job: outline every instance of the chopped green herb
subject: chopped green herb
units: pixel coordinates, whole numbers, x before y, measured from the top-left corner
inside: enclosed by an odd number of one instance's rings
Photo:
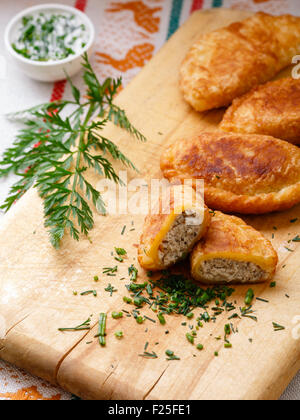
[[[107,314],[105,313],[100,313],[99,319],[98,332],[99,339],[99,343],[101,346],[105,346],[106,344],[106,338],[105,340],[106,332],[106,326]]]
[[[135,297],[133,302],[135,306],[140,307],[138,308],[142,307],[142,306],[144,302],[144,301],[143,297],[142,297],[136,296],[138,297]]]
[[[113,313],[112,311],[112,318],[114,319],[118,319],[123,317],[123,313],[122,312],[118,312],[114,311]]]
[[[131,304],[132,303],[132,299],[128,297],[124,296],[123,299],[124,302],[128,304]]]
[[[224,328],[225,334],[226,336],[231,334],[231,329],[230,324],[226,324]]]
[[[196,348],[201,351],[205,348],[204,347],[202,344],[197,344]]]
[[[186,333],[186,337],[188,341],[192,344],[194,344],[194,336],[192,334],[188,333]]]
[[[116,290],[110,283],[108,285],[104,290],[110,293],[110,296],[112,296],[114,292],[117,292],[117,288]]]
[[[114,266],[116,267],[107,267],[103,268],[103,274],[106,274],[108,276],[116,276],[116,274],[115,274],[118,270],[118,266]]]
[[[115,332],[115,334],[116,338],[120,339],[123,338],[124,335],[122,331],[119,331]]]
[[[254,298],[254,293],[253,288],[252,290],[251,288],[247,291],[245,299],[245,304],[250,306],[251,305]]]
[[[137,323],[140,324],[142,324],[144,322],[144,318],[142,316],[138,316],[135,318]]]
[[[250,315],[254,313],[254,312],[251,308],[253,307],[251,306],[247,308],[240,308],[241,316],[243,317],[252,319],[252,320],[257,322],[257,317],[253,315]]]
[[[95,290],[87,290],[89,291],[85,291],[79,294],[82,296],[89,295],[89,294],[93,294],[94,297],[97,297],[97,291]]]
[[[153,290],[150,284],[147,284],[146,289],[148,294],[151,296],[153,295]]]
[[[154,351],[150,352],[152,353],[144,351],[144,353],[139,355],[140,357],[149,358],[155,359],[159,357],[157,355]]]
[[[115,246],[115,250],[117,254],[117,255],[122,256],[123,256],[127,255],[127,251],[125,249],[121,248],[116,248]]]
[[[275,281],[270,283],[270,288],[272,288],[276,287],[276,282]]]
[[[139,284],[135,283],[131,283],[127,286],[126,286],[128,290],[133,292],[135,293],[144,289],[145,289],[148,283],[146,282],[144,283]]]
[[[144,318],[154,323],[156,323],[156,320],[153,319],[145,315],[144,314]]]
[[[285,330],[285,327],[280,325],[277,323],[273,322],[272,324],[273,324],[274,331],[278,331]]]
[[[164,317],[163,313],[160,312],[157,316],[160,323],[160,324],[165,325],[166,323],[166,321]]]
[[[286,250],[292,253],[295,251],[287,247],[285,247]]]
[[[168,357],[167,359],[168,361],[173,360],[180,360],[180,358],[174,354],[174,351],[170,350],[166,350],[165,353]]]
[[[265,299],[257,297],[256,300],[266,303],[269,303],[269,301]]]
[[[90,326],[91,318],[88,318],[86,321],[79,325],[75,327],[67,328],[59,328],[58,330],[62,332],[65,331],[77,331],[86,330],[90,330]]]
[[[130,280],[134,282],[137,280],[138,272],[137,268],[132,264],[128,269],[129,277],[130,275]]]

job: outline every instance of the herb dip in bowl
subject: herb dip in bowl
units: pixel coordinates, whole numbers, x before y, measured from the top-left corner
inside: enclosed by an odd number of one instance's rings
[[[8,25],[5,32],[5,42],[6,48],[22,71],[30,77],[37,80],[50,82],[65,79],[65,72],[71,77],[81,69],[81,55],[87,52],[90,55],[95,35],[93,24],[85,14],[75,8],[56,4],[45,4],[26,9],[13,18]]]

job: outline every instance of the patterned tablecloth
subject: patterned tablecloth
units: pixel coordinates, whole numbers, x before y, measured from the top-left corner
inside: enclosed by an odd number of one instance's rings
[[[194,10],[216,7],[223,7],[256,11],[263,11],[276,14],[289,13],[300,15],[300,0],[294,0],[138,0],[134,1],[124,0],[56,0],[56,2],[74,6],[86,12],[93,21],[97,32],[95,52],[93,58],[93,63],[100,79],[109,75],[117,77],[122,73],[124,86],[130,81],[160,48],[169,37],[188,17]],[[69,94],[64,82],[52,84],[44,84],[32,81],[20,73],[17,67],[5,56],[3,38],[4,28],[12,16],[23,9],[32,5],[46,3],[51,1],[16,0],[8,2],[0,2],[0,87],[1,91],[0,114],[30,106],[51,99],[58,99]],[[54,387],[46,382],[0,360],[0,399],[28,399],[32,400],[41,399],[72,399],[73,397],[58,387]],[[16,128],[0,116],[1,133],[0,154],[11,144]],[[300,373],[290,385],[283,395],[282,399],[300,400]],[[0,181],[0,203],[4,199],[13,178]],[[80,84],[80,77],[76,77],[75,82]]]

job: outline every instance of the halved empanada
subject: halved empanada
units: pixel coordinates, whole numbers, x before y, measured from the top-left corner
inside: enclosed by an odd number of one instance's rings
[[[208,231],[206,235],[195,247],[191,255],[191,272],[194,279],[207,284],[248,283],[256,283],[270,281],[275,274],[278,258],[276,252],[269,241],[263,237],[260,233],[240,219],[234,216],[226,215],[220,212],[215,212]]]
[[[196,244],[207,231],[210,221],[210,214],[208,209],[204,204],[203,199],[190,187],[185,186],[183,191],[181,184],[180,186],[173,186],[170,190],[170,198],[166,207],[160,196],[159,210],[156,214],[151,214],[146,217],[138,251],[138,259],[141,266],[146,269],[151,270],[158,270],[165,269],[185,258]],[[181,195],[181,199],[177,200]]]
[[[205,184],[205,202],[208,207],[228,212],[234,212],[246,214],[259,214],[288,209],[300,202],[300,148],[284,141],[267,136],[214,132],[201,133],[198,137],[180,140],[169,146],[162,156],[161,161],[161,167],[164,177],[175,183],[187,179],[203,179]]]
[[[182,64],[180,85],[185,98],[196,110],[201,111],[227,106],[237,97],[242,95],[254,87],[271,79],[282,69],[290,65],[293,56],[299,53],[300,25],[300,18],[289,15],[273,16],[262,13],[257,13],[252,17],[240,22],[234,23],[229,26],[204,35],[193,45]]]
[[[256,88],[239,98],[235,99],[226,112],[221,123],[220,128],[225,131],[231,132],[248,133],[254,133],[268,135],[283,139],[295,144],[300,144],[300,81],[292,78],[286,78],[267,83]]]

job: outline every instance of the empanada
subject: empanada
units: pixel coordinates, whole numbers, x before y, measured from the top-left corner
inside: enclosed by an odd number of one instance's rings
[[[162,203],[162,199],[160,196],[159,214],[151,214],[146,217],[138,251],[138,259],[141,266],[146,269],[151,270],[158,270],[165,269],[187,257],[192,248],[202,237],[207,231],[210,221],[210,214],[208,208],[204,205],[203,198],[197,196],[195,191],[190,187],[184,186],[184,192],[185,196],[181,203],[177,199],[180,195],[183,197],[182,185],[171,187],[168,210]]]
[[[207,284],[246,283],[257,283],[271,280],[275,273],[278,260],[277,254],[269,240],[265,239],[260,233],[237,217],[226,215],[220,212],[215,212],[208,231],[206,235],[195,247],[191,255],[191,272],[194,279]]]
[[[259,214],[288,209],[300,202],[300,149],[292,144],[269,136],[214,132],[205,132],[196,137],[179,140],[167,148],[161,158],[161,167],[164,177],[173,182],[182,182],[186,179],[203,179],[205,184],[205,202],[208,207],[228,212],[234,212],[246,214]]]
[[[250,92],[234,100],[232,104],[226,112],[220,126],[221,129],[229,132],[254,133],[268,135],[283,139],[295,144],[300,144],[300,81],[292,78],[285,78],[275,81],[269,82],[254,89]]]
[[[237,97],[242,95],[254,87],[271,79],[282,69],[290,65],[293,56],[300,53],[300,18],[289,15],[273,16],[262,13],[258,13],[253,16],[241,22],[234,23],[229,26],[201,36],[188,53],[181,67],[180,74],[180,85],[185,98],[196,110],[201,111],[227,106]]]

